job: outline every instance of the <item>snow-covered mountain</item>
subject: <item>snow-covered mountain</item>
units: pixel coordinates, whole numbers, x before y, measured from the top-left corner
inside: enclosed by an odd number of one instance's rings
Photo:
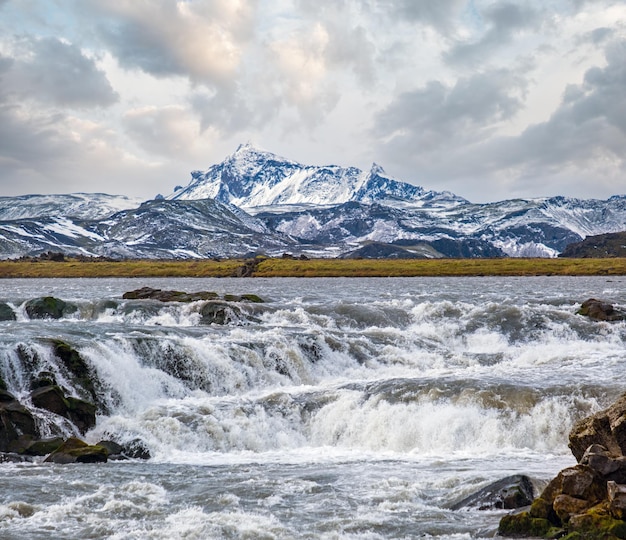
[[[13,258],[51,251],[83,255],[136,258],[240,257],[260,253],[277,256],[285,252],[327,257],[347,256],[362,257],[553,257],[587,236],[626,231],[626,195],[615,196],[605,200],[582,200],[564,197],[508,200],[489,204],[473,204],[451,193],[430,191],[389,177],[377,164],[368,173],[352,167],[302,165],[244,144],[222,162],[202,172],[193,172],[191,184],[167,197],[144,202],[126,197],[101,194],[33,195],[0,198],[0,258]]]
[[[175,190],[167,199],[174,200],[189,200],[211,198],[246,209],[279,205],[334,205],[352,201],[367,203],[389,201],[405,201],[417,206],[423,205],[448,207],[466,204],[466,200],[449,192],[434,192],[391,178],[378,164],[373,164],[371,170],[366,172],[354,167],[345,168],[333,165],[327,166],[313,166],[300,164],[246,144],[242,145],[222,162],[212,166],[204,172],[192,171],[192,180],[186,187]]]
[[[68,217],[86,219],[102,219],[122,210],[132,209],[140,205],[143,199],[116,195],[111,195],[100,193],[75,193],[73,194],[43,195],[34,194],[14,197],[0,197],[0,221],[26,219],[35,219],[43,217]]]

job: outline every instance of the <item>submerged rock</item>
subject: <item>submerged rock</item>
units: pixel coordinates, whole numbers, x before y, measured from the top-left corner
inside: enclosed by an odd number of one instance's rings
[[[213,324],[224,325],[233,322],[241,321],[243,317],[241,309],[225,302],[213,302],[208,302],[200,309],[201,319],[201,324]]]
[[[451,506],[451,510],[457,510],[465,508],[471,508],[481,510],[504,509],[515,509],[527,506],[531,504],[534,497],[534,487],[532,482],[528,476],[522,475],[513,475],[494,482]]]
[[[581,307],[578,311],[577,314],[585,316],[598,321],[622,321],[626,320],[626,313],[620,310],[616,309],[613,305],[603,301],[592,298],[582,303]]]
[[[12,308],[8,304],[4,303],[0,303],[0,321],[12,321],[16,320],[16,315]]]
[[[25,306],[25,310],[30,319],[59,319],[76,312],[78,308],[74,305],[57,298],[50,296],[32,299],[26,302]]]

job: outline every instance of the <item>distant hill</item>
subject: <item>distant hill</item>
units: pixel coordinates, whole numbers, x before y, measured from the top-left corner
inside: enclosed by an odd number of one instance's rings
[[[580,242],[569,244],[559,256],[573,258],[598,258],[621,257],[626,257],[626,231],[614,233],[602,234],[588,237]]]

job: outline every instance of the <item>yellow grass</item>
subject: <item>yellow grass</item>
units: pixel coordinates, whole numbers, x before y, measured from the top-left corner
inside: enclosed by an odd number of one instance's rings
[[[523,276],[546,275],[626,275],[626,258],[586,259],[528,259],[509,258],[505,259],[447,259],[425,260],[358,260],[316,259],[312,260],[268,259],[258,260],[254,277],[400,277],[423,276]],[[75,277],[229,277],[246,261],[240,260],[226,260],[218,262],[211,260],[176,261],[170,260],[94,261],[82,262],[69,260],[64,262],[42,261],[0,261],[0,277],[6,278]]]

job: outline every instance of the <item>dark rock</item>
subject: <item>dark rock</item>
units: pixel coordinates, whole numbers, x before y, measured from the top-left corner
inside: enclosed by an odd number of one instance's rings
[[[25,309],[30,319],[58,319],[76,312],[77,308],[76,306],[54,297],[48,296],[34,299],[27,301],[25,305]]]
[[[230,277],[253,277],[256,270],[262,259],[255,258],[247,261],[242,265],[234,270]]]
[[[243,301],[254,303],[264,303],[266,302],[262,298],[257,295],[253,294],[242,294],[240,298]]]
[[[96,445],[89,445],[83,441],[75,437],[71,437],[45,459],[44,462],[48,462],[60,464],[79,463],[97,463],[106,462],[108,458],[108,452],[104,447]]]
[[[451,506],[451,510],[458,510],[464,508],[472,508],[480,510],[505,509],[515,509],[530,505],[534,497],[534,488],[531,479],[524,475],[513,475],[497,481],[458,502]]]
[[[583,302],[580,309],[578,310],[577,314],[588,317],[594,320],[601,321],[608,321],[612,322],[617,321],[622,321],[626,320],[626,313],[620,310],[615,309],[613,305],[603,301],[591,298]]]
[[[117,443],[113,441],[107,440],[103,440],[96,443],[96,446],[100,446],[106,449],[108,454],[108,459],[116,461],[117,460],[125,460],[129,458],[124,454],[124,447]]]
[[[60,437],[42,439],[33,441],[26,447],[22,453],[31,456],[45,456],[55,451],[64,443],[64,439]]]
[[[8,304],[4,303],[0,303],[0,321],[11,321],[16,320],[16,315],[12,308]]]
[[[200,309],[201,320],[201,324],[213,324],[224,325],[233,322],[240,321],[244,318],[241,311],[238,307],[222,302],[208,302]]]
[[[62,388],[56,385],[36,389],[31,394],[31,398],[32,402],[35,407],[42,408],[66,418],[75,424],[81,433],[84,433],[94,426],[96,422],[95,414],[96,410],[95,405],[73,397],[66,396]]]
[[[165,302],[187,302],[185,303],[214,299],[218,297],[217,293],[210,291],[203,291],[190,293],[179,291],[155,289],[150,287],[144,287],[136,290],[125,292],[122,297],[124,299],[150,299]]]
[[[56,377],[52,372],[46,371],[42,371],[32,380],[30,385],[30,389],[33,390],[44,387],[57,385]]]
[[[626,232],[618,232],[596,235],[587,237],[579,242],[568,244],[559,257],[592,258],[626,257]]]
[[[33,457],[31,457],[20,455],[16,453],[10,452],[0,452],[0,463],[16,463],[31,462]]]
[[[39,435],[34,418],[30,412],[14,398],[7,392],[3,392],[3,399],[0,403],[0,452],[5,452],[11,449],[11,446],[22,436],[38,437]]]
[[[151,454],[147,446],[141,439],[135,439],[123,445],[121,454],[129,458],[136,459],[141,459],[146,460],[151,458]]]
[[[98,396],[96,390],[96,384],[95,374],[79,352],[68,344],[60,340],[52,340],[54,354],[59,358],[72,377],[74,385],[80,387],[85,390],[90,398],[96,403],[98,402]]]
[[[503,517],[500,522],[498,532],[499,535],[507,537],[545,537],[550,531],[555,529],[554,525],[546,519],[540,518],[534,518],[530,516],[528,512],[522,512],[518,514],[510,514]]]

